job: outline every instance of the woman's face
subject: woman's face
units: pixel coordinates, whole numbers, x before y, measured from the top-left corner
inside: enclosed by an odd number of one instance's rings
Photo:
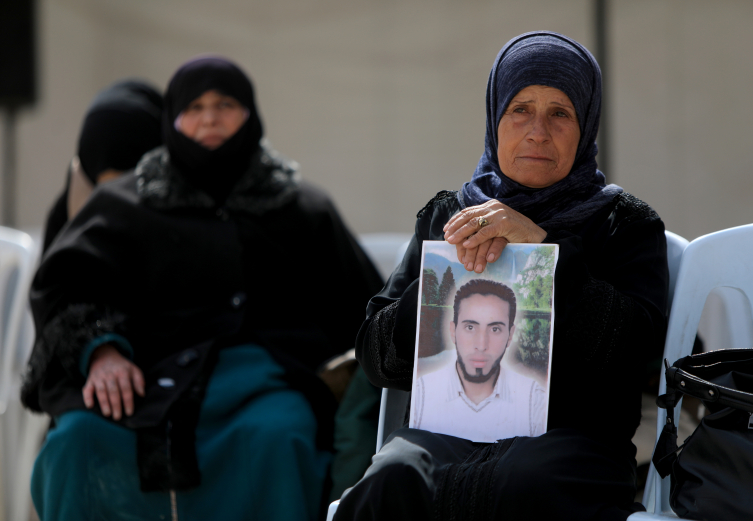
[[[542,188],[550,186],[566,177],[570,171],[574,161],[580,136],[580,130],[575,109],[568,96],[557,88],[539,85],[530,85],[522,90],[513,98],[499,122],[498,129],[498,161],[502,172],[508,177],[525,186],[533,188]]]
[[[216,90],[208,90],[199,97],[190,102],[177,118],[176,127],[180,132],[209,150],[214,150],[218,148],[238,131],[248,117],[248,110],[234,98],[223,94]]]

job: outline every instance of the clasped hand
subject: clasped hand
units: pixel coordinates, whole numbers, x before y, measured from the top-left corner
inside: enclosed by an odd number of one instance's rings
[[[134,391],[142,398],[145,394],[145,383],[142,371],[125,357],[112,345],[104,344],[96,349],[91,357],[89,374],[82,391],[85,404],[87,408],[93,408],[95,394],[104,417],[112,415],[113,420],[121,420],[123,410],[128,417],[134,413]]]
[[[488,262],[493,262],[498,259],[506,245],[510,243],[540,243],[547,235],[546,231],[522,214],[496,200],[491,200],[483,204],[467,208],[454,215],[443,228],[447,242],[456,246],[458,259],[464,266],[467,271],[483,272]],[[486,219],[487,225],[481,226],[482,219]]]

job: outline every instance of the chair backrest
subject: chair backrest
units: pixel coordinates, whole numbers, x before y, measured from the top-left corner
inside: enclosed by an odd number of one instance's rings
[[[411,234],[403,233],[370,233],[359,235],[358,241],[372,260],[382,276],[386,280],[401,260],[407,246],[407,242],[411,238]]]
[[[359,235],[359,242],[374,262],[385,280],[390,276],[392,272],[402,259],[408,246],[412,234],[398,233],[375,233]],[[402,426],[409,393],[403,391],[383,389],[381,398],[376,450],[378,452],[387,436]]]
[[[669,284],[668,313],[671,308],[674,292],[676,286],[679,269],[682,256],[689,243],[686,239],[670,231],[665,231],[667,243],[667,257],[670,277]]]
[[[34,461],[48,426],[49,419],[42,415],[35,415],[24,409],[20,403],[18,390],[21,384],[21,375],[30,354],[33,343],[34,329],[28,302],[28,291],[34,271],[41,240],[35,240],[36,232],[32,235],[0,226],[0,439],[0,472],[2,479],[0,490],[0,516],[4,519],[29,519],[31,504],[28,485]]]
[[[383,389],[382,393],[376,451],[378,452],[386,439],[393,431],[403,426],[406,408],[409,396],[408,392],[391,389]],[[689,243],[686,239],[672,232],[666,231],[668,264],[670,277],[669,292],[669,302],[672,302],[683,252]]]
[[[379,419],[377,437],[376,452],[378,453],[384,443],[391,433],[404,426],[405,415],[410,393],[400,390],[383,388],[381,398]]]
[[[723,287],[736,289],[746,297],[749,303],[753,301],[753,224],[724,230],[700,237],[691,242],[684,252],[673,299],[672,313],[670,315],[665,347],[665,357],[671,362],[691,353],[701,314],[707,297],[714,288]],[[659,392],[665,392],[665,383],[662,379]]]
[[[9,400],[29,352],[30,345],[26,346],[25,330],[28,323],[27,294],[33,273],[35,258],[35,247],[33,239],[27,233],[0,226],[0,415],[5,411]]]
[[[753,224],[714,232],[693,240],[684,251],[675,288],[665,344],[664,357],[671,363],[684,356],[691,354],[701,315],[709,293],[716,288],[724,287],[737,289],[749,302],[753,302]],[[670,514],[669,495],[669,478],[659,479],[652,464],[643,501],[649,511]],[[666,421],[666,411],[658,408],[657,421],[657,440]],[[667,392],[663,366],[659,390],[661,395]],[[679,403],[675,417],[679,418]]]

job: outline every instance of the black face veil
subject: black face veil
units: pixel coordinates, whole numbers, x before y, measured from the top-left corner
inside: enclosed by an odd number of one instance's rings
[[[210,195],[218,205],[222,204],[248,167],[252,156],[256,151],[264,131],[255,104],[253,87],[250,80],[239,67],[224,58],[210,56],[194,58],[179,68],[169,83],[165,97],[166,107],[163,120],[163,135],[173,163],[184,177],[193,185]],[[210,151],[184,135],[175,128],[175,120],[190,102],[210,90],[216,90],[237,100],[250,112],[248,118],[238,131],[217,149]]]

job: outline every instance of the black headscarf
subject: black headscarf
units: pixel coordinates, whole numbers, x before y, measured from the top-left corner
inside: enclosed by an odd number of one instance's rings
[[[255,105],[254,92],[250,79],[237,65],[221,57],[204,56],[193,59],[181,66],[170,81],[165,96],[166,109],[163,120],[163,133],[171,161],[191,184],[210,195],[218,205],[222,203],[249,166],[252,155],[256,152],[263,134],[262,124]],[[184,135],[175,128],[175,120],[188,104],[208,90],[216,90],[237,100],[249,111],[249,116],[239,130],[216,150],[209,150]]]
[[[100,92],[95,98],[87,111],[79,137],[78,154],[84,174],[96,185],[97,175],[108,169],[125,171],[134,168],[144,153],[162,144],[161,125],[163,103],[161,95],[148,84],[135,80],[118,81]]]
[[[111,169],[125,171],[134,168],[141,156],[162,143],[161,127],[163,103],[161,95],[150,85],[138,80],[122,80],[111,85],[98,93],[88,109],[81,128],[78,146],[78,155],[82,171],[93,185],[97,185],[97,175],[106,170]],[[47,250],[56,236],[68,221],[69,215],[68,200],[72,163],[70,163],[66,179],[66,187],[48,214],[43,241],[43,251]]]
[[[606,185],[604,176],[597,168],[596,157],[598,149],[595,141],[598,131],[601,103],[601,73],[597,62],[587,49],[572,39],[557,33],[542,31],[523,34],[509,41],[499,53],[492,68],[487,86],[485,150],[470,181],[464,184],[459,194],[460,203],[464,207],[479,205],[491,199],[496,199],[525,215],[546,230],[556,227],[566,227],[583,221],[614,198],[622,189],[616,185]],[[543,85],[556,88],[567,94],[575,108],[580,128],[580,138],[573,166],[565,178],[548,187],[538,189],[524,186],[512,180],[501,171],[497,157],[499,121],[515,95],[528,85]]]

